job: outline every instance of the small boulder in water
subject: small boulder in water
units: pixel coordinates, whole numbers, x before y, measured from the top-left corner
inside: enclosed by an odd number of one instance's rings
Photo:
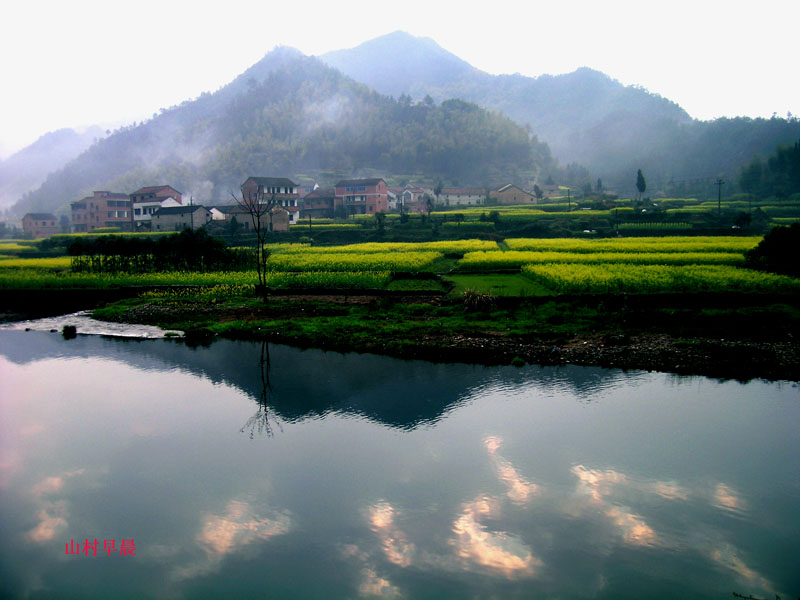
[[[62,329],[62,334],[65,339],[72,339],[76,337],[77,333],[76,326],[72,325],[64,325]]]

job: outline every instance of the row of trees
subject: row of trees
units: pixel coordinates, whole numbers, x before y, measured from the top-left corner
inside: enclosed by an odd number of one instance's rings
[[[194,231],[187,229],[176,235],[169,235],[156,238],[134,238],[118,236],[99,236],[95,238],[78,238],[67,247],[67,253],[72,257],[72,269],[76,272],[109,273],[133,273],[171,271],[212,271],[250,268],[254,265],[252,252],[231,250],[223,241],[211,236],[203,229]]]
[[[768,196],[787,197],[796,193],[800,193],[800,140],[792,145],[778,147],[775,152],[764,161],[759,157],[754,158],[749,164],[741,168],[738,184],[744,192],[760,196]]]

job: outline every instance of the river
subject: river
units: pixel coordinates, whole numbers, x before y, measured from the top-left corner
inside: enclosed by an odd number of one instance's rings
[[[15,598],[662,598],[797,597],[800,593],[800,434],[800,388],[793,382],[735,381],[580,367],[488,367],[399,360],[371,355],[342,354],[249,342],[221,341],[194,347],[175,339],[127,339],[4,329],[0,335],[0,596]]]

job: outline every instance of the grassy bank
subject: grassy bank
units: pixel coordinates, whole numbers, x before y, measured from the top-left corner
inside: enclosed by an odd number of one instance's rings
[[[266,302],[244,295],[240,297],[158,293],[116,303],[94,313],[101,319],[151,324],[186,331],[188,343],[204,343],[218,336],[235,339],[263,339],[299,346],[344,351],[372,352],[400,357],[488,364],[586,364],[740,378],[800,379],[797,339],[800,334],[800,309],[795,300],[765,303],[750,295],[703,297],[704,307],[683,296],[662,298],[654,303],[651,296],[517,297],[492,297],[477,293],[478,303],[445,296],[292,296],[271,298]]]

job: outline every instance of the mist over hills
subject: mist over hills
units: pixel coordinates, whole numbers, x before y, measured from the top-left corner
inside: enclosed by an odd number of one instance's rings
[[[167,182],[201,203],[227,200],[247,176],[255,174],[285,175],[311,181],[321,179],[332,185],[335,179],[363,175],[426,175],[470,185],[487,186],[506,179],[530,180],[553,163],[546,145],[540,143],[525,128],[506,117],[460,100],[449,100],[437,105],[397,100],[383,96],[316,59],[289,48],[277,48],[220,90],[166,110],[147,122],[117,130],[51,176],[36,190],[29,193],[14,207],[17,215],[34,210],[65,210],[69,203],[96,189],[131,191],[141,186]]]
[[[49,173],[62,167],[92,145],[96,141],[105,135],[104,130],[98,126],[91,127],[80,133],[72,129],[65,128],[45,134],[32,144],[0,161],[0,209],[12,205],[26,192],[39,186],[46,178]]]
[[[352,49],[335,51],[321,56],[322,60],[380,92],[392,95],[408,94],[416,100],[429,94],[436,102],[448,98],[460,98],[503,113],[522,124],[528,124],[562,164],[580,163],[592,174],[625,192],[633,188],[635,172],[641,167],[653,183],[691,186],[691,180],[721,176],[734,177],[743,163],[755,155],[768,155],[779,144],[789,144],[800,138],[800,122],[783,119],[724,118],[706,122],[695,120],[676,103],[639,87],[625,86],[603,73],[584,67],[568,74],[544,75],[534,78],[518,75],[491,75],[476,69],[427,38],[421,38],[399,31],[369,41]],[[535,61],[538,50],[532,47],[530,60]]]

